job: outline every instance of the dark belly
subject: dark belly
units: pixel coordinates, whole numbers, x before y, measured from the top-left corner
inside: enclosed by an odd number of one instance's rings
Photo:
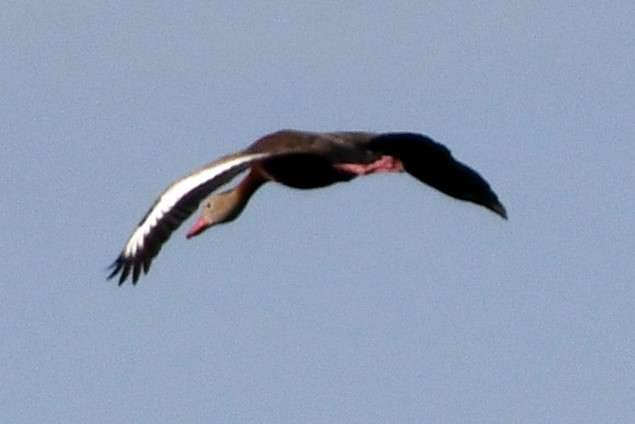
[[[313,155],[294,155],[285,157],[269,160],[261,164],[262,168],[277,182],[290,187],[302,189],[309,189],[327,186],[337,182],[348,181],[356,176],[350,173],[334,168],[330,161]]]

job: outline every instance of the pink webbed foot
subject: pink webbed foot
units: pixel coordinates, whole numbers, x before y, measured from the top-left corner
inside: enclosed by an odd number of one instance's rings
[[[336,168],[358,175],[366,175],[374,173],[390,173],[403,172],[404,170],[403,163],[399,160],[391,156],[384,155],[373,162],[367,164],[355,163],[342,163],[334,165]]]

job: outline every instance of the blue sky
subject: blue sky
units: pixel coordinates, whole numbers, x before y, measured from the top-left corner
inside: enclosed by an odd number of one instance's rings
[[[4,4],[0,16],[0,94],[2,221],[0,252],[0,421],[16,423],[85,422],[582,422],[628,423],[635,419],[634,283],[635,83],[635,8],[631,2],[350,2],[343,5],[232,1],[191,3],[177,8],[167,3],[16,2]],[[483,209],[449,199],[403,175],[376,175],[310,193],[273,185],[262,188],[239,220],[189,241],[178,231],[137,287],[106,282],[106,269],[155,197],[174,179],[267,133],[281,128],[423,132],[451,148],[456,157],[476,168],[489,180],[510,213],[508,223]]]

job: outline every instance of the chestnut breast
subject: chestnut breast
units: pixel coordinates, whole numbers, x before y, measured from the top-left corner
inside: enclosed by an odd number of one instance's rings
[[[288,130],[283,130],[264,137],[252,144],[248,150],[252,152],[273,152],[286,153],[282,156],[269,159],[257,165],[264,174],[272,180],[291,187],[303,189],[309,189],[327,186],[337,182],[348,181],[355,177],[355,174],[336,168],[332,164],[349,162],[360,163],[368,163],[376,159],[377,153],[369,151],[359,145],[361,140],[366,140],[374,136],[367,133],[318,133]]]
[[[273,180],[287,186],[300,189],[309,189],[323,187],[330,185],[337,182],[348,181],[355,177],[354,174],[335,168],[330,160],[320,156],[311,154],[293,154],[291,155],[270,159],[258,165],[264,172],[268,176]]]

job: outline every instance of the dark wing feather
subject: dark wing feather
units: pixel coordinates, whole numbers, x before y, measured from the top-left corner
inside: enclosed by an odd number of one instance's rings
[[[409,133],[389,133],[380,135],[369,141],[368,145],[369,149],[393,156],[401,160],[407,172],[424,183],[452,197],[481,205],[489,209],[506,219],[507,217],[506,211],[486,180],[474,170],[462,163],[454,159],[449,149],[427,137],[419,134]]]
[[[108,278],[112,278],[119,274],[119,285],[123,284],[132,272],[132,281],[135,285],[142,272],[147,273],[153,259],[159,252],[162,246],[169,238],[173,231],[197,209],[199,204],[212,192],[255,163],[273,155],[270,153],[244,153],[226,157],[210,164],[190,174],[174,183],[163,192],[146,214],[128,240],[121,253],[110,267],[112,271]]]

